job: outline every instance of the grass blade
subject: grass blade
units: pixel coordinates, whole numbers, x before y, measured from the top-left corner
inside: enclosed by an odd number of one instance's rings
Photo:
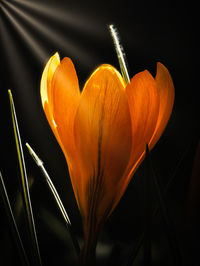
[[[70,220],[68,215],[66,211],[58,193],[46,170],[43,164],[43,162],[37,155],[28,143],[26,143],[26,145],[30,154],[40,169],[45,178],[47,184],[50,190],[51,194],[52,194],[57,205],[63,217],[68,230],[74,246],[76,252],[78,256],[80,252],[80,250],[79,244],[73,232]]]
[[[3,205],[5,210],[8,222],[9,230],[10,228],[11,235],[14,241],[17,248],[20,259],[21,262],[23,266],[30,266],[27,257],[18,229],[14,216],[12,210],[9,199],[6,189],[1,172],[0,173],[0,195],[2,198]]]
[[[13,99],[12,94],[10,89],[8,92],[9,96],[11,111],[14,133],[16,145],[19,164],[21,176],[21,185],[22,195],[26,217],[31,245],[32,260],[31,260],[34,266],[38,265],[38,266],[42,265],[39,248],[36,231],[35,226],[30,197],[28,184],[28,180],[27,176],[26,169],[21,141],[19,130],[16,113]]]
[[[119,63],[122,75],[126,83],[130,83],[130,78],[128,73],[127,64],[126,56],[123,48],[120,42],[119,34],[116,27],[112,24],[108,26],[110,27],[109,28],[110,32],[115,48]]]
[[[163,219],[165,223],[167,231],[167,235],[170,247],[171,247],[172,254],[174,258],[174,263],[176,266],[180,266],[182,265],[181,261],[181,257],[178,245],[176,238],[175,233],[171,224],[167,210],[166,204],[164,198],[164,194],[158,182],[158,179],[153,169],[151,160],[150,156],[147,156],[149,167],[149,171],[150,171],[153,178],[154,183],[157,194],[158,201]],[[148,151],[148,147],[147,145],[147,149]]]
[[[152,266],[151,244],[152,218],[152,178],[151,173],[149,173],[150,162],[149,161],[149,152],[148,145],[146,145],[146,154],[145,167],[146,172],[144,178],[145,183],[144,186],[144,233],[144,265]]]
[[[169,179],[164,190],[164,195],[166,195],[166,194],[172,185],[174,180],[175,180],[177,173],[179,169],[183,163],[185,158],[188,153],[189,149],[191,148],[191,144],[190,143],[183,153],[178,162],[173,173],[172,174]],[[142,245],[144,241],[144,233],[143,231],[140,237],[139,237],[135,246],[134,246],[128,259],[123,265],[126,266],[132,266],[132,265],[136,258]],[[153,214],[153,218],[157,214],[159,209],[158,205],[154,207]]]

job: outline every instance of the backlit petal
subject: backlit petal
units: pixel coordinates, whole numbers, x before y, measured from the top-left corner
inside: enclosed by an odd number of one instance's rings
[[[157,73],[155,78],[160,100],[159,114],[155,130],[152,138],[150,142],[150,148],[151,148],[156,144],[163,132],[167,124],[171,114],[174,102],[175,94],[175,92],[173,82],[170,74],[167,69],[163,64],[159,63],[157,63]]]
[[[154,132],[158,117],[159,107],[159,97],[157,88],[155,80],[149,72],[145,70],[145,71],[139,73],[134,76],[131,81],[127,86],[126,91],[128,99],[131,117],[132,127],[132,151],[130,160],[130,164],[133,165],[138,161],[142,154],[145,150],[146,145],[150,140]]]
[[[48,61],[46,65],[42,74],[40,90],[41,98],[43,107],[44,107],[45,102],[49,103],[49,100],[50,94],[48,90],[52,89],[48,86],[46,85],[51,84],[52,78],[55,71],[60,62],[59,55],[58,53],[55,53]]]
[[[73,129],[75,113],[79,102],[80,93],[79,89],[78,80],[74,66],[70,58],[64,58],[59,65],[54,73],[53,78],[51,84],[52,102],[53,110],[53,115],[59,136],[62,141],[62,144],[64,148],[63,152],[68,159],[71,155],[75,153],[74,146],[74,138]],[[70,164],[70,161],[67,162]]]
[[[61,142],[58,134],[53,115],[52,95],[51,90],[52,92],[51,81],[52,83],[52,78],[54,74],[56,69],[60,63],[60,61],[58,53],[55,53],[49,60],[46,65],[43,72],[41,80],[40,89],[41,99],[45,114],[50,125],[52,130],[54,133],[60,145]]]
[[[60,62],[58,52],[55,55],[51,57],[46,65],[42,75],[40,93],[41,91],[41,98],[44,110],[48,121],[65,156],[68,164],[68,168],[70,173],[71,178],[79,176],[78,171],[78,165],[76,165],[76,159],[77,157],[75,153],[73,131],[73,122],[80,95],[77,76],[72,62],[69,58],[65,58]],[[78,193],[75,193],[77,199],[78,205]],[[74,186],[74,191],[76,188]]]
[[[77,152],[80,157],[80,162],[81,176],[77,183],[82,210],[82,214],[86,225],[87,226],[91,217],[96,219],[96,226],[103,218],[107,216],[111,209],[116,195],[115,187],[119,182],[122,176],[128,162],[131,148],[131,124],[129,110],[127,100],[124,89],[124,82],[121,76],[114,67],[107,65],[102,65],[91,75],[84,88],[82,93],[80,102],[75,119],[75,137]]]
[[[130,112],[131,117],[132,137],[132,146],[131,153],[128,165],[120,182],[117,189],[118,191],[115,204],[117,204],[123,194],[129,183],[131,178],[135,172],[137,168],[145,157],[145,151],[146,145],[150,140],[155,129],[156,124],[158,116],[159,106],[159,98],[155,80],[149,72],[145,70],[145,71],[139,73],[134,76],[129,84],[127,84],[126,91]]]

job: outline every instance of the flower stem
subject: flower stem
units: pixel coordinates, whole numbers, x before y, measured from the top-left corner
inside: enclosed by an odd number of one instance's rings
[[[86,239],[85,239],[83,248],[80,254],[79,261],[79,265],[82,266],[95,266],[96,264],[96,252],[97,238],[90,237]]]

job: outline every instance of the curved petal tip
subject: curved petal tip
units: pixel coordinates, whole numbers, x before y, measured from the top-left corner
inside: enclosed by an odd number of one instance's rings
[[[47,85],[48,80],[52,80],[53,75],[56,69],[60,62],[60,57],[58,52],[57,52],[51,57],[50,58],[46,64],[44,69],[42,75],[40,86],[40,90],[42,105],[44,109],[45,102],[48,102],[48,98]]]

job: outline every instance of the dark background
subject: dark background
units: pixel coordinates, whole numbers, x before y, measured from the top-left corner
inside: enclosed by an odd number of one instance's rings
[[[43,112],[40,97],[40,83],[41,75],[48,58],[58,51],[61,58],[68,56],[74,61],[81,88],[88,77],[97,66],[103,63],[110,63],[119,69],[117,59],[107,26],[113,22],[118,28],[127,57],[130,77],[147,68],[154,76],[156,69],[156,62],[160,61],[168,68],[174,81],[176,95],[174,109],[166,130],[151,154],[153,163],[161,185],[165,187],[170,177],[175,176],[166,196],[166,203],[171,223],[171,228],[175,232],[181,252],[184,265],[199,265],[198,258],[199,246],[198,242],[199,204],[199,195],[198,176],[191,172],[199,135],[199,105],[198,58],[199,54],[198,41],[198,10],[197,1],[184,2],[166,1],[70,1],[66,0],[22,1],[6,1],[0,1],[0,49],[1,53],[0,92],[1,132],[1,170],[25,244],[27,240],[24,228],[23,214],[20,208],[19,185],[19,171],[8,97],[8,89],[12,89],[24,151],[28,176],[31,182],[31,195],[42,258],[45,265],[74,265],[75,255],[61,217],[37,167],[30,157],[24,144],[28,142],[42,159],[61,197],[70,217],[75,230],[80,240],[82,236],[81,219],[74,197],[64,157],[49,127]],[[99,265],[123,265],[128,258],[142,231],[144,221],[143,190],[142,184],[145,173],[144,165],[142,164],[121,201],[107,222],[100,238],[100,244],[97,252]],[[173,260],[164,224],[159,216],[153,220],[152,233],[152,247],[153,265],[173,265]],[[14,265],[18,258],[7,229],[7,223],[3,209],[0,206],[0,265]],[[142,247],[133,265],[142,265]],[[156,201],[154,188],[152,190],[153,200]]]

